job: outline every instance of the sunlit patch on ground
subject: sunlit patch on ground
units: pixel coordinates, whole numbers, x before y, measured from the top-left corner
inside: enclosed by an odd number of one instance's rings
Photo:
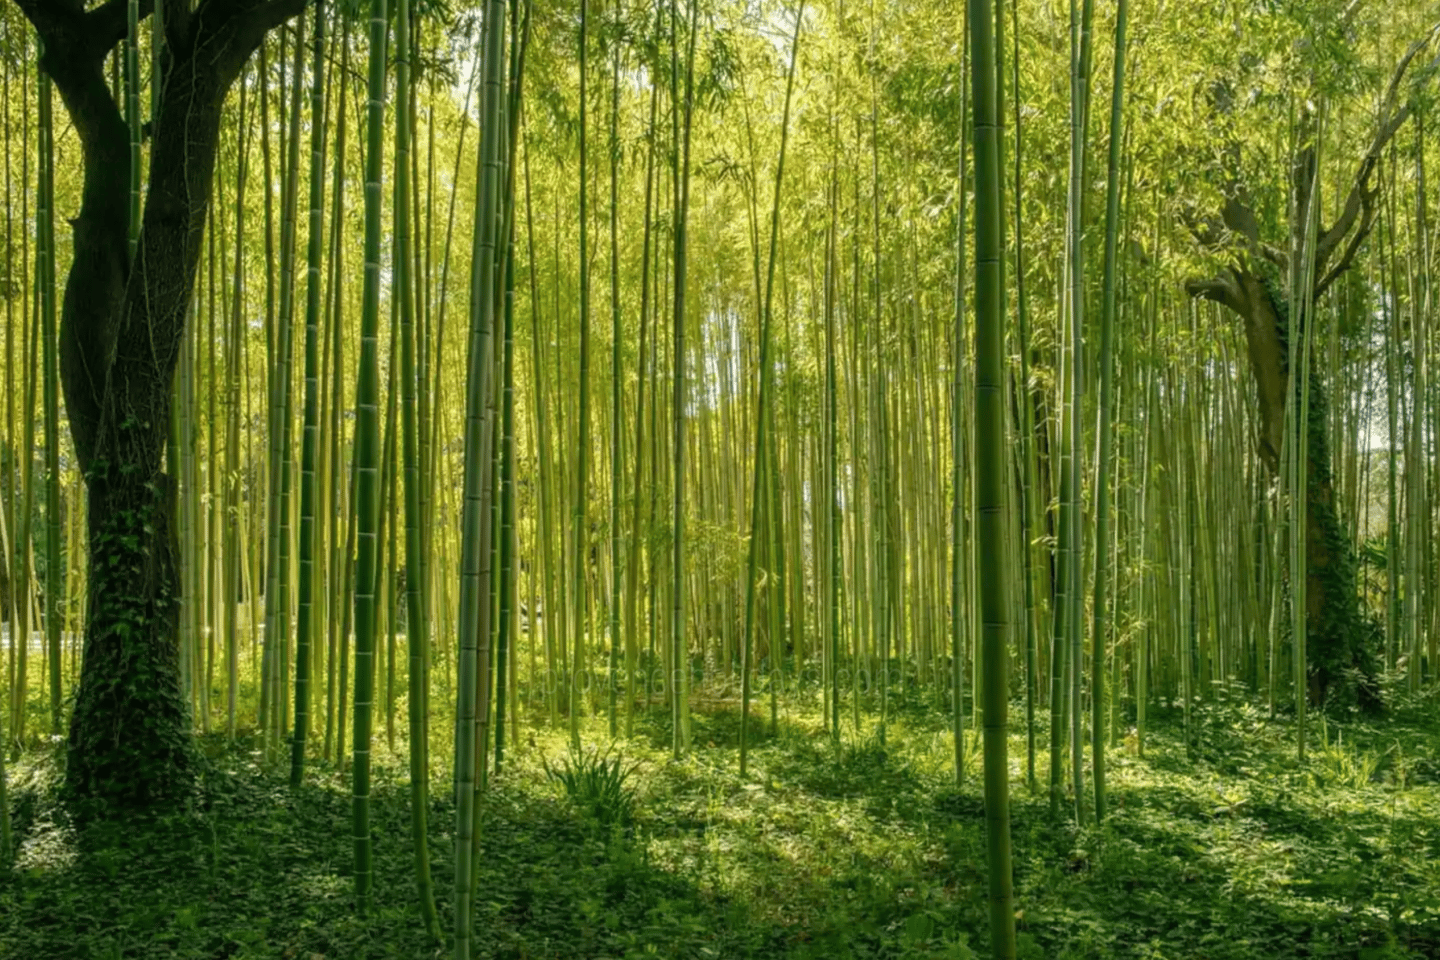
[[[785,703],[772,736],[767,709],[755,712],[747,776],[737,773],[737,715],[718,702],[695,718],[705,742],[680,761],[670,757],[668,719],[639,720],[635,736],[614,748],[627,769],[625,822],[570,799],[562,782],[546,775],[569,757],[565,731],[527,731],[492,784],[483,811],[476,907],[479,955],[500,958],[824,958],[828,960],[964,958],[987,952],[984,805],[977,780],[979,743],[967,742],[967,776],[956,785],[953,741],[937,720],[899,710],[881,738],[873,715],[834,744],[814,716]],[[1110,816],[1103,828],[1074,829],[1068,794],[1058,822],[1049,815],[1047,734],[1040,732],[1036,793],[1026,789],[1023,729],[1011,727],[1012,823],[1020,952],[1023,957],[1239,960],[1314,957],[1419,960],[1440,955],[1440,740],[1425,722],[1315,727],[1307,762],[1297,762],[1291,724],[1234,699],[1195,710],[1200,744],[1188,756],[1172,716],[1155,717],[1141,760],[1133,730],[1120,730],[1110,757]],[[352,908],[349,777],[317,763],[298,792],[246,741],[232,750],[214,738],[204,803],[184,817],[141,829],[74,828],[55,802],[55,760],[34,753],[13,769],[12,805],[21,846],[16,870],[0,881],[0,958],[433,957],[445,949],[426,940],[416,905],[403,739],[377,755],[372,815],[377,883],[373,910],[363,919]],[[447,771],[438,768],[432,787],[430,851],[442,931],[451,928],[453,805]],[[586,720],[583,742],[604,744],[604,717]]]

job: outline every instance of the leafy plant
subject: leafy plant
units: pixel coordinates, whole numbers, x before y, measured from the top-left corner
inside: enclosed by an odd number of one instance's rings
[[[610,750],[573,750],[553,767],[547,759],[542,762],[548,778],[561,785],[567,798],[584,819],[602,828],[628,828],[633,822],[635,803],[634,791],[627,781],[637,765],[625,766],[620,755],[612,755]]]
[[[1380,766],[1383,755],[1373,751],[1357,749],[1354,745],[1347,746],[1342,731],[1333,742],[1324,739],[1314,757],[1317,780],[1320,786],[1342,786],[1352,789],[1361,789],[1371,784]]]

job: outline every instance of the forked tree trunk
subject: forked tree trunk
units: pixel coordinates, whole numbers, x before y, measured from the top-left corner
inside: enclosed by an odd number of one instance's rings
[[[1300,397],[1300,388],[1289,377],[1287,348],[1291,306],[1264,275],[1272,269],[1282,277],[1293,267],[1290,255],[1262,242],[1260,224],[1244,184],[1237,179],[1226,185],[1226,197],[1219,211],[1207,219],[1190,212],[1189,227],[1201,244],[1212,249],[1227,247],[1239,257],[1215,278],[1188,282],[1188,293],[1225,305],[1242,319],[1259,404],[1258,451],[1272,478],[1279,476],[1287,400]],[[1352,543],[1338,521],[1328,440],[1325,393],[1318,373],[1312,372],[1309,385],[1306,510],[1306,625],[1310,700],[1318,706],[1347,669],[1359,671],[1358,698],[1361,707],[1371,709],[1381,706],[1356,585],[1356,567]],[[1377,123],[1334,220],[1328,227],[1319,227],[1306,212],[1289,223],[1290,251],[1309,251],[1312,282],[1307,299],[1314,304],[1350,267],[1373,226],[1378,189],[1369,183],[1384,150],[1417,106],[1415,88],[1402,100],[1402,83],[1414,61],[1440,31],[1438,22],[1400,58],[1382,95]],[[1291,163],[1290,210],[1310,212],[1318,179],[1317,120],[1309,109],[1301,116],[1297,151]],[[1234,98],[1228,87],[1220,83],[1211,90],[1211,102],[1222,114],[1231,112]],[[1440,57],[1433,58],[1414,80],[1417,86],[1440,67]],[[1239,143],[1225,146],[1232,157],[1239,158]]]
[[[171,524],[175,487],[163,463],[173,383],[203,235],[224,98],[240,69],[268,30],[304,9],[303,0],[205,0],[192,12],[186,4],[167,5],[163,95],[153,131],[148,188],[134,264],[127,262],[129,162],[127,127],[101,73],[105,56],[126,33],[126,0],[110,0],[87,13],[77,0],[16,0],[44,40],[44,66],[60,91],[84,151],[84,185],[60,327],[62,381],[74,446],[87,482],[90,584],[81,678],[69,731],[66,784],[72,796],[134,806],[177,799],[188,790],[193,773],[187,702],[181,692],[177,637],[180,590],[177,535]]]

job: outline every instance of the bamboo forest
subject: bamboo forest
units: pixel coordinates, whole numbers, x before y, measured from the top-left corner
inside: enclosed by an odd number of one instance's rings
[[[1440,958],[1440,380],[1440,248],[1440,6],[1429,0],[8,0],[0,6],[0,131],[5,196],[0,336],[0,960],[452,958],[456,960],[1239,960]]]

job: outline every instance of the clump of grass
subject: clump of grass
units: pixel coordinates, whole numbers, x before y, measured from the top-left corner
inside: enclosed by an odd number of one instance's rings
[[[625,766],[621,756],[610,751],[588,750],[572,751],[553,766],[547,759],[542,761],[547,777],[560,785],[569,801],[584,820],[604,829],[627,829],[634,823],[635,795],[629,781],[636,765]]]

